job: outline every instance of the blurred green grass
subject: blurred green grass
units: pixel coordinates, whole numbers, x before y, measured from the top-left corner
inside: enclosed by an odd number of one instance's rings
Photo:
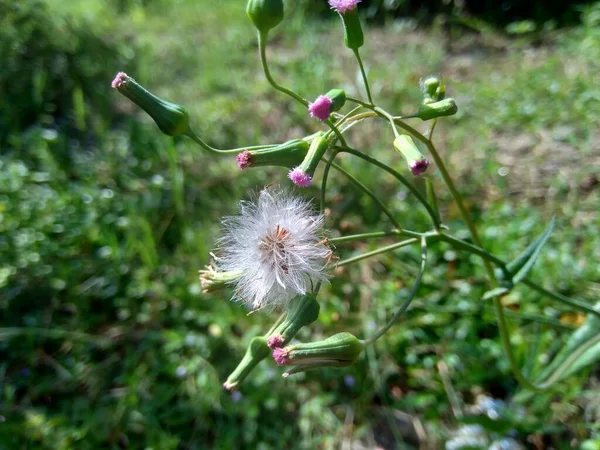
[[[403,320],[355,366],[342,371],[319,371],[283,381],[275,364],[263,362],[235,397],[220,388],[251,338],[269,328],[270,317],[250,315],[223,295],[201,295],[196,271],[208,263],[220,216],[234,212],[238,200],[262,185],[285,180],[284,170],[238,172],[234,159],[206,154],[187,140],[171,140],[109,87],[112,75],[123,68],[152,91],[189,108],[195,129],[212,144],[225,147],[280,141],[317,131],[318,125],[300,108],[269,88],[260,71],[253,32],[241,2],[190,1],[70,2],[47,0],[47,30],[63,53],[42,46],[39,60],[13,53],[1,80],[4,99],[13,73],[38,82],[41,99],[32,116],[3,122],[0,167],[0,300],[1,448],[158,448],[338,448],[352,441],[392,448],[412,447],[421,426],[432,446],[440,446],[463,421],[454,416],[440,370],[446,366],[458,403],[471,404],[483,393],[507,402],[504,420],[520,442],[533,439],[564,449],[571,440],[598,439],[597,378],[589,370],[561,384],[556,392],[518,402],[519,390],[501,350],[491,310],[478,300],[486,287],[479,261],[443,246],[435,247],[420,299]],[[580,27],[546,34],[541,44],[524,37],[511,40],[492,34],[459,36],[448,54],[442,29],[415,30],[402,21],[368,30],[364,55],[376,98],[392,111],[407,112],[419,101],[418,78],[431,73],[442,73],[459,106],[459,115],[440,122],[436,138],[481,228],[486,247],[508,259],[525,247],[554,213],[558,219],[557,229],[535,270],[535,279],[568,295],[596,299],[600,282],[598,222],[598,87],[593,78],[598,69],[600,6],[589,8]],[[344,329],[364,336],[385,322],[415,274],[416,249],[406,249],[342,271],[323,292],[321,318],[298,339],[315,339]],[[307,21],[300,7],[289,5],[286,21],[274,34],[268,50],[275,77],[310,98],[337,85],[360,97],[359,73],[342,42],[338,21]],[[519,288],[511,294],[517,355],[531,373],[538,373],[568,330],[562,308]],[[333,174],[328,203],[333,234],[385,228],[386,220],[371,201]],[[340,161],[390,202],[406,228],[427,229],[426,217],[393,181],[347,156]],[[391,150],[392,133],[375,121],[350,134],[354,144],[405,171]],[[463,226],[436,172],[432,170],[446,223],[460,235]],[[3,48],[11,48],[26,32],[17,27],[1,33]],[[3,118],[21,117],[19,99],[1,103]],[[341,257],[376,248],[377,242],[338,248]],[[526,319],[526,314],[542,314],[555,320],[550,326]],[[49,90],[64,97],[44,97]]]

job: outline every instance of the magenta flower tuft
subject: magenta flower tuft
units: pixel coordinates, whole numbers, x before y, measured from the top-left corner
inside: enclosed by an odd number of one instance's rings
[[[421,160],[416,160],[411,163],[409,167],[414,176],[418,176],[422,174],[427,170],[429,163],[427,159],[419,159]]]
[[[332,100],[327,97],[321,94],[313,103],[309,103],[308,109],[312,117],[316,117],[323,121],[327,120],[331,114],[331,110]]]
[[[122,72],[118,72],[111,84],[111,87],[116,89],[120,87],[121,87],[121,85],[127,81],[129,77],[128,77],[126,73]]]
[[[293,183],[300,187],[308,187],[312,181],[312,177],[307,173],[301,170],[298,166],[289,172],[288,176]]]
[[[329,0],[328,2],[331,8],[337,12],[343,14],[348,11],[350,11],[356,8],[357,4],[361,2],[361,0]]]
[[[241,170],[245,169],[252,166],[253,165],[252,154],[247,150],[245,150],[237,155],[236,158],[238,166]]]
[[[267,340],[267,344],[269,348],[274,349],[282,347],[285,342],[284,336],[280,335],[273,335],[275,336],[270,336]]]
[[[276,363],[281,366],[289,364],[289,360],[288,351],[286,348],[276,348],[273,352],[273,357]]]

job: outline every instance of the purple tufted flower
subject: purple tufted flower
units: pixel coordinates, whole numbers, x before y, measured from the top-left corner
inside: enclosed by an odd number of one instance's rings
[[[331,106],[333,102],[331,99],[324,95],[320,95],[315,101],[316,102],[309,103],[308,109],[312,117],[316,117],[323,121],[327,120],[331,113]]]

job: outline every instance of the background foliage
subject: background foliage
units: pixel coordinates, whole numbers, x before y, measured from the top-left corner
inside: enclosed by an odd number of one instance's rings
[[[0,390],[0,449],[192,448],[361,448],[412,448],[420,438],[434,446],[487,448],[492,442],[541,448],[600,448],[598,369],[580,372],[549,394],[532,396],[519,390],[502,353],[490,306],[478,300],[486,288],[479,261],[441,245],[433,249],[421,296],[405,318],[356,365],[342,371],[320,371],[283,380],[273,362],[264,362],[237,394],[231,395],[220,387],[252,336],[266,331],[272,319],[258,314],[249,316],[225,294],[201,295],[196,271],[207,264],[221,214],[231,213],[249,190],[274,181],[285,183],[285,173],[277,170],[238,172],[234,160],[204,153],[187,140],[167,140],[149,120],[108,87],[116,71],[125,70],[157,94],[188,106],[199,134],[221,147],[281,141],[317,130],[307,113],[267,87],[259,68],[252,29],[239,2],[127,0],[73,2],[0,0]],[[442,73],[459,105],[459,114],[439,124],[437,139],[476,218],[485,218],[484,245],[507,259],[520,251],[554,214],[558,228],[536,268],[535,279],[568,295],[597,299],[600,287],[598,193],[600,88],[594,81],[600,62],[600,4],[584,7],[579,25],[557,31],[536,31],[516,22],[510,39],[484,22],[476,32],[434,25],[425,29],[387,15],[385,25],[369,29],[365,55],[375,95],[393,111],[405,111],[418,102],[418,79],[430,73]],[[343,47],[336,17],[315,18],[304,4],[289,5],[286,25],[277,30],[269,50],[275,75],[311,99],[335,85],[359,96],[359,79],[350,54]],[[416,248],[343,269],[322,294],[322,317],[298,338],[316,338],[346,329],[364,337],[386,321],[415,272]],[[585,321],[522,289],[508,297],[518,357],[528,373],[538,374],[568,333]],[[332,234],[385,228],[385,218],[369,200],[336,177],[328,198]],[[426,229],[427,220],[399,186],[352,159],[341,161],[385,196],[407,228]],[[392,162],[391,131],[373,122],[351,137],[356,146],[378,154],[403,171],[403,161]],[[463,225],[432,169],[446,223],[459,233]],[[374,248],[376,242],[338,248],[342,257]]]

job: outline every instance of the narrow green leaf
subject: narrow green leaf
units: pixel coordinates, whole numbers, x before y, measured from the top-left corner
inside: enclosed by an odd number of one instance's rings
[[[600,334],[600,320],[596,315],[588,314],[586,317],[585,323],[573,332],[565,344],[547,367],[542,372],[540,379],[546,379],[552,373],[579,347],[589,340]],[[590,355],[596,352],[597,358],[600,358],[600,348],[596,345],[585,352],[572,366],[580,366],[580,361],[586,359],[590,358]],[[595,305],[594,309],[600,310],[600,301]],[[570,368],[566,373],[573,373]]]
[[[512,274],[513,279],[513,283],[517,283],[524,279],[532,268],[540,254],[543,247],[552,233],[555,223],[555,218],[553,217],[549,224],[540,236],[516,258],[507,264],[507,269],[510,274]]]

